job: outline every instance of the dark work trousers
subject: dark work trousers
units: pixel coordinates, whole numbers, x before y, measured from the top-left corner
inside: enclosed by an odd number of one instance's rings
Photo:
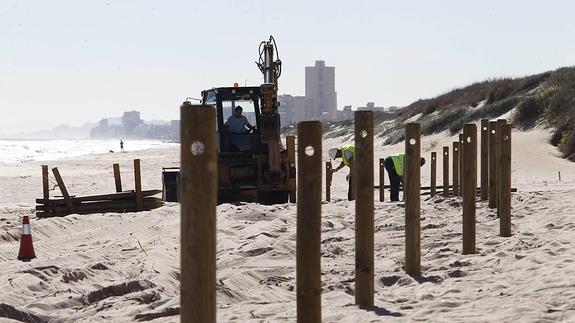
[[[351,201],[355,200],[353,189],[353,176],[350,175],[348,183],[348,200]]]
[[[387,157],[384,162],[384,166],[388,174],[390,182],[390,200],[393,201],[399,201],[400,178],[396,171],[391,157]]]

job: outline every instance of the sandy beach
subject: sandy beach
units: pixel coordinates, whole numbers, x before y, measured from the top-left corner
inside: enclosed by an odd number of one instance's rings
[[[573,231],[575,227],[575,164],[560,158],[555,148],[548,143],[549,134],[547,130],[535,129],[527,132],[513,131],[512,186],[519,190],[512,195],[512,238],[499,237],[499,224],[495,210],[487,208],[487,202],[477,202],[477,255],[461,255],[462,199],[421,196],[421,235],[422,277],[412,277],[404,273],[404,211],[402,203],[375,201],[375,307],[366,311],[354,305],[354,204],[347,201],[346,170],[335,174],[332,189],[332,202],[322,204],[322,315],[325,322],[432,321],[449,322],[476,321],[492,322],[575,321],[575,252]],[[40,162],[25,162],[18,166],[0,166],[0,321],[19,320],[33,322],[120,322],[143,320],[158,322],[178,322],[180,261],[179,256],[180,223],[179,204],[169,203],[158,209],[141,213],[76,215],[38,220],[34,215],[35,199],[42,195]],[[296,205],[292,204],[270,206],[244,203],[218,205],[217,284],[218,322],[296,321],[295,273]],[[71,195],[114,193],[112,163],[120,163],[125,189],[133,189],[132,159],[142,159],[143,189],[161,189],[161,168],[179,165],[179,146],[134,152],[84,156],[47,163],[50,167],[58,167]],[[17,261],[22,215],[30,215],[36,258],[30,262]],[[456,138],[443,133],[422,138],[422,156],[429,158],[431,150],[439,152]],[[377,138],[374,147],[376,160],[403,150],[403,143],[383,147],[383,138]],[[324,161],[328,161],[326,149],[349,142],[340,137],[324,140]],[[430,170],[428,162],[422,169],[422,185],[428,185]],[[438,184],[441,185],[442,168],[438,166]]]

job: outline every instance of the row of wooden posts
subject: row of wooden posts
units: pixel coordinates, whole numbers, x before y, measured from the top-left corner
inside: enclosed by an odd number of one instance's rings
[[[216,322],[216,219],[217,185],[215,111],[207,106],[195,106],[184,104],[181,110],[181,174],[182,178],[181,223],[181,316],[182,322]],[[322,124],[318,121],[305,121],[298,123],[297,190],[296,268],[297,320],[301,322],[321,322],[321,259],[322,151]],[[371,111],[356,111],[354,115],[355,121],[355,168],[363,170],[355,174],[356,197],[355,208],[355,303],[361,307],[370,307],[374,305],[374,196],[373,115]],[[404,175],[405,213],[405,272],[411,275],[421,275],[420,236],[420,125],[416,123],[406,124],[405,143],[406,162]],[[461,180],[464,201],[463,216],[463,254],[475,254],[475,223],[477,130],[475,124],[465,124],[461,142],[463,146]],[[502,141],[499,145],[501,153],[495,160],[494,165],[506,164],[502,172],[510,172],[510,125],[502,125],[500,129]],[[502,184],[499,205],[508,209],[499,211],[503,225],[510,228],[509,208],[510,204],[510,176]],[[449,147],[444,148],[444,169],[449,166],[448,159]],[[444,194],[449,194],[449,185],[444,173]],[[503,236],[510,235],[510,231],[501,231]],[[436,163],[432,156],[432,173]]]
[[[500,189],[501,185],[507,184],[504,180],[510,178],[510,168],[505,159],[511,152],[504,149],[510,149],[510,144],[506,140],[502,143],[501,138],[510,137],[506,134],[502,137],[498,136],[500,131],[506,131],[510,133],[510,125],[501,128],[507,121],[503,119],[491,122],[485,118],[481,122],[481,151],[480,188],[477,188],[481,200],[489,200],[489,208],[496,208],[499,198],[498,192],[506,192],[505,188]],[[449,146],[443,146],[443,186],[437,186],[437,152],[431,152],[431,163],[430,186],[422,186],[421,189],[430,191],[422,194],[434,196],[438,193],[437,189],[441,189],[440,193],[447,198],[451,194],[455,196],[462,196],[463,192],[462,186],[464,181],[463,165],[465,160],[463,150],[464,145],[463,134],[459,134],[459,141],[453,142],[452,149],[452,180],[450,184],[450,169]],[[379,190],[379,202],[385,202],[385,189],[390,188],[385,183],[385,158],[379,158],[379,184],[373,187]],[[329,160],[325,165],[325,198],[327,202],[331,201],[331,189],[333,169],[333,164]],[[502,146],[503,150],[503,164],[500,160],[499,154]],[[511,191],[517,191],[513,187]],[[559,182],[561,177],[559,172]]]

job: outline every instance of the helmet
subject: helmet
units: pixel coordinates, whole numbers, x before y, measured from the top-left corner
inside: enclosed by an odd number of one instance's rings
[[[340,150],[336,148],[330,148],[328,152],[328,156],[329,154],[330,158],[335,159],[338,151]]]

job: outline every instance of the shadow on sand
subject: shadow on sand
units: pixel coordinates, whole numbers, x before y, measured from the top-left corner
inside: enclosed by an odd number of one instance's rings
[[[399,317],[403,316],[401,313],[397,312],[392,312],[384,308],[380,307],[373,305],[375,306],[359,306],[359,308],[368,311],[372,312],[377,315],[380,316],[386,316]]]
[[[412,275],[408,275],[420,284],[424,283],[429,282],[436,284],[441,283],[443,280],[443,278],[439,276],[426,276]]]

